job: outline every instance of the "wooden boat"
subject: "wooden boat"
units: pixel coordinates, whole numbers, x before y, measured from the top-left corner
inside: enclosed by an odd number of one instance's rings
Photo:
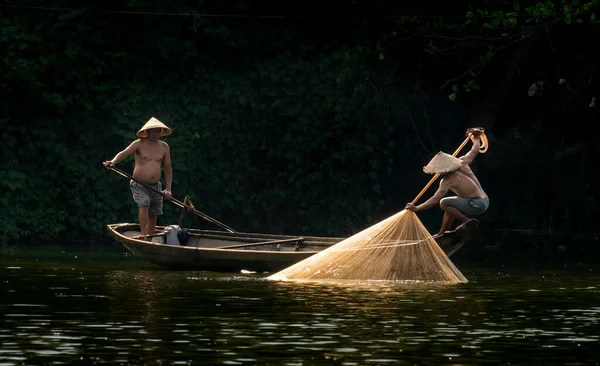
[[[178,245],[166,244],[166,233],[153,234],[151,242],[140,240],[139,224],[129,223],[107,225],[110,235],[136,256],[164,268],[180,270],[201,270],[221,272],[238,272],[242,270],[257,272],[277,272],[298,262],[345,239],[332,237],[298,236],[252,233],[230,232],[210,230],[186,229],[188,236],[184,246]],[[478,220],[471,220],[462,229],[447,233],[435,240],[449,257],[468,242],[478,225]],[[163,231],[165,227],[157,225],[157,231]]]

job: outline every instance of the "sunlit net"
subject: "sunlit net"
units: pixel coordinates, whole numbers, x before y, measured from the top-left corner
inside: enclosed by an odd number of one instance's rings
[[[420,221],[415,213],[409,210],[404,210],[310,257],[268,277],[273,280],[387,280],[411,282],[452,283],[467,283],[466,279],[450,260]]]

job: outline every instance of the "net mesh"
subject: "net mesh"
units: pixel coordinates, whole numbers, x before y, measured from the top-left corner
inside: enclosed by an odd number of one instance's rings
[[[420,221],[414,211],[404,210],[330,247],[267,278],[273,280],[388,280],[408,282],[447,283],[466,283],[467,279],[463,275],[450,260]]]

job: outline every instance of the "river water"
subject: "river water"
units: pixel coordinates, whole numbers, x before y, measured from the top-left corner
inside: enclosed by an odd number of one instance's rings
[[[550,268],[496,268],[458,267],[469,280],[467,284],[441,286],[382,283],[287,283],[266,280],[266,274],[192,272],[169,272],[135,259],[120,249],[91,248],[77,251],[47,247],[23,249],[4,248],[0,260],[1,287],[0,312],[0,365],[110,364],[115,365],[534,365],[600,365],[600,268],[587,265],[563,265]]]

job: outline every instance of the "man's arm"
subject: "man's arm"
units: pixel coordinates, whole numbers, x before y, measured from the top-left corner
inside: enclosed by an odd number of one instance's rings
[[[164,164],[164,168],[165,180],[166,186],[164,192],[168,199],[169,198],[171,197],[172,175],[172,170],[169,145],[165,143],[166,147],[166,150],[163,163]]]
[[[470,165],[478,154],[479,154],[481,144],[480,140],[480,136],[477,134],[478,135],[473,134],[474,140],[472,147],[468,153],[463,156],[459,158],[462,162],[468,165]]]
[[[129,146],[122,151],[117,154],[112,160],[104,162],[104,166],[107,167],[113,166],[119,163],[125,159],[125,158],[134,153],[138,150],[139,146],[139,140],[140,139],[133,141]]]
[[[415,206],[413,211],[417,212],[429,209],[439,203],[442,198],[448,193],[449,189],[449,185],[448,185],[443,178],[438,189],[433,196],[423,203],[421,205]]]

